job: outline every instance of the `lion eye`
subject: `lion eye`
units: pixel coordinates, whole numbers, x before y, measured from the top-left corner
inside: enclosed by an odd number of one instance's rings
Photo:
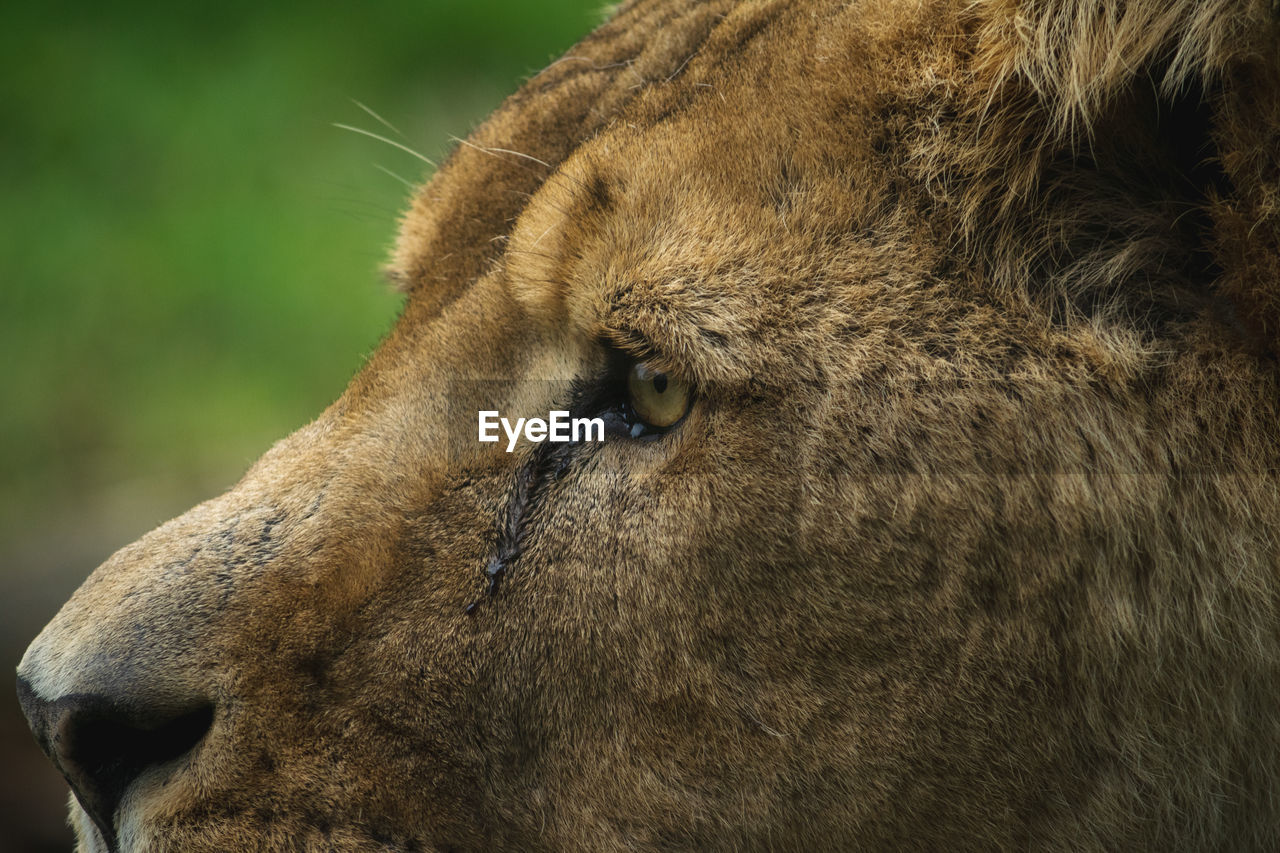
[[[682,419],[690,407],[691,393],[688,384],[665,373],[657,371],[642,363],[635,363],[628,372],[628,402],[637,419],[647,427],[654,429],[665,429],[672,426]]]

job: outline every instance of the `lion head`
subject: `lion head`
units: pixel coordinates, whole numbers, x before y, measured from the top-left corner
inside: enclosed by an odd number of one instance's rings
[[[1280,25],[1264,0],[930,0],[914,2],[636,0],[525,86],[453,153],[405,214],[390,274],[408,296],[399,324],[336,404],[266,453],[237,486],[125,547],[93,573],[24,655],[17,688],[35,734],[72,787],[81,851],[864,849],[1274,849],[1280,842],[1280,392],[1275,359],[1280,316]],[[575,439],[547,440],[565,417],[593,426]],[[487,418],[507,418],[511,440],[481,441]]]

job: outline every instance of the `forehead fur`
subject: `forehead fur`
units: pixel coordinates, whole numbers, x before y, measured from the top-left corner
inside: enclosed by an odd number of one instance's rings
[[[531,314],[546,323],[566,323],[577,335],[609,341],[640,356],[655,357],[706,382],[731,383],[789,364],[788,372],[815,375],[832,366],[824,347],[843,336],[861,294],[882,289],[892,247],[849,227],[879,207],[872,195],[825,164],[807,161],[785,141],[785,124],[778,122],[778,146],[758,143],[771,132],[766,126],[738,134],[705,135],[702,120],[674,117],[651,129],[614,128],[587,143],[545,183],[518,218],[502,262],[508,288]],[[712,111],[722,103],[713,93]]]
[[[706,381],[734,381],[781,365],[806,376],[846,372],[850,325],[874,330],[878,311],[898,317],[936,314],[934,282],[977,293],[1000,311],[1029,311],[1054,325],[1097,316],[1136,317],[1151,330],[1207,312],[1262,349],[1272,348],[1279,300],[1274,181],[1258,182],[1266,141],[1231,114],[1238,108],[1224,89],[1234,61],[1263,45],[1276,29],[1259,2],[1224,30],[1208,28],[1211,16],[1135,4],[1031,11],[1007,2],[914,4],[638,2],[534,80],[456,153],[405,219],[395,267],[418,308],[439,304],[495,264],[533,318],[562,318],[576,333],[659,354]],[[663,38],[638,39],[631,29],[653,15],[664,15]],[[1210,201],[1228,181],[1260,189],[1215,205]],[[1095,334],[1091,320],[1070,330],[1077,343]]]

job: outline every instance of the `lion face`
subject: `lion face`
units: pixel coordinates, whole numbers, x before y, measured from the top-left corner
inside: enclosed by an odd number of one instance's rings
[[[122,549],[92,575],[30,647],[19,669],[19,693],[38,739],[71,783],[81,850],[690,849],[1271,847],[1277,839],[1279,778],[1277,382],[1267,348],[1280,244],[1275,146],[1280,129],[1276,52],[1244,49],[1276,34],[1262,7],[1220,3],[1252,23],[1236,43],[1191,41],[1188,8],[1123,7],[1110,46],[1128,59],[1079,80],[1038,53],[1037,30],[1003,4],[634,3],[518,93],[450,159],[406,214],[392,271],[409,298],[395,331],[333,407],[270,450],[236,487]],[[603,441],[478,441],[480,412],[527,419],[559,412],[601,421]],[[1046,10],[1060,65],[1095,43],[1094,22]],[[1153,68],[1205,89],[1204,103],[1152,81]],[[1229,16],[1199,21],[1222,36],[1243,26]]]

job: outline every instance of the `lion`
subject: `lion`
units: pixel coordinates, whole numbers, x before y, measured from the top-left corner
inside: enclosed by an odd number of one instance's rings
[[[18,667],[18,693],[35,735],[69,782],[80,851],[1122,850],[1276,850],[1280,834],[1280,17],[1268,0],[635,0],[528,82],[464,142],[410,203],[389,267],[407,302],[394,330],[332,407],[268,451],[236,486],[122,549],[94,572],[32,644]],[[476,440],[478,425],[600,421],[600,437],[539,441],[528,426],[497,443]]]

